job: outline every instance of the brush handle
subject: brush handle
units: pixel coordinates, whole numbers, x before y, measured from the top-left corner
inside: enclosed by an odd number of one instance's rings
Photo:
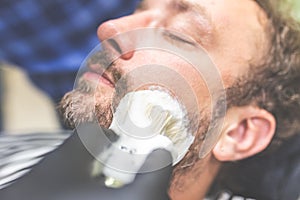
[[[106,182],[108,187],[117,187],[125,185],[133,182],[137,173],[147,173],[158,170],[166,166],[163,165],[152,168],[153,169],[148,168],[147,171],[141,171],[140,170],[143,164],[146,160],[148,155],[152,152],[157,149],[164,149],[170,152],[174,152],[173,147],[172,141],[168,138],[162,135],[157,135],[153,137],[146,139],[139,139],[130,137],[126,135],[120,135],[118,140],[114,143],[111,144],[109,148],[102,152],[100,159],[104,164],[104,167],[102,173],[106,176],[108,181]],[[167,163],[168,165],[173,163]]]

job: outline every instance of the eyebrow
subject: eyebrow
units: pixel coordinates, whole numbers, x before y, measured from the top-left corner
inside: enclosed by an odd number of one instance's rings
[[[190,11],[191,11],[199,16],[201,16],[202,20],[208,22],[206,23],[211,24],[211,17],[207,11],[206,8],[199,4],[193,1],[189,0],[172,0],[166,5],[170,10],[175,11],[176,11],[179,13],[184,13]],[[148,0],[141,0],[141,1],[137,8],[140,10],[146,10],[149,5],[147,5]]]
[[[197,28],[199,32],[203,32],[204,29],[207,29],[207,26],[211,27],[210,30],[213,26],[212,19],[210,15],[207,11],[205,7],[199,4],[194,1],[188,0],[172,0],[166,4],[166,8],[176,12],[183,13],[190,11],[198,18],[199,26]],[[144,11],[142,10],[147,10],[149,6],[149,4],[147,4],[148,0],[141,0],[139,6],[138,4],[137,10]],[[201,43],[201,40],[194,38],[197,41]],[[174,40],[178,37],[173,37]]]
[[[172,8],[180,12],[193,11],[202,15],[208,18],[208,13],[207,13],[205,8],[199,4],[186,0],[174,0],[170,2],[171,9]]]
[[[172,6],[169,8],[177,10],[177,12],[181,12],[183,13],[189,11],[191,11],[197,19],[199,27],[196,27],[198,30],[200,32],[207,29],[207,27],[212,27],[208,29],[214,28],[213,27],[213,24],[211,16],[205,7],[198,3],[194,1],[188,0],[172,0],[169,6]]]
[[[196,3],[185,0],[173,0],[169,3],[169,7],[176,10],[180,12],[184,12],[190,10],[192,10],[196,12],[202,14],[200,15],[208,16],[208,14],[204,8],[200,5]],[[138,10],[142,10],[147,9],[146,0],[140,0],[136,8]]]

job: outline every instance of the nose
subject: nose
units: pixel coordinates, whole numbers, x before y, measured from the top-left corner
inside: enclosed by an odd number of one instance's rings
[[[110,46],[121,55],[120,58],[127,60],[131,58],[134,54],[134,49],[132,41],[125,37],[121,38],[123,37],[111,38],[119,34],[136,29],[154,26],[155,22],[155,16],[158,16],[152,11],[144,11],[137,13],[131,15],[116,19],[107,21],[103,23],[99,26],[97,31],[98,37],[101,42],[107,40]]]

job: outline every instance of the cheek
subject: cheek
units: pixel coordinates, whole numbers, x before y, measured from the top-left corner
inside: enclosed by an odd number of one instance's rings
[[[145,51],[140,51],[136,52],[133,58],[125,62],[119,63],[120,66],[122,66],[122,71],[126,73],[129,77],[129,84],[132,84],[131,88],[142,88],[141,85],[146,84],[149,82],[163,86],[168,89],[187,105],[188,109],[203,110],[203,107],[206,107],[209,101],[210,95],[205,80],[197,70],[191,65],[182,59],[175,56],[169,53],[162,51],[147,50]],[[157,70],[150,70],[156,67]]]
[[[211,56],[221,75],[222,80],[225,88],[227,88],[233,84],[237,79],[237,78],[241,76],[246,72],[247,72],[248,66],[247,62],[244,60],[230,56],[228,52],[218,52],[216,51],[211,53]],[[234,52],[229,52],[232,53]]]
[[[182,75],[182,76],[185,80],[189,86],[195,96],[194,96],[197,102],[198,107],[199,105],[199,110],[202,110],[210,104],[209,102],[210,100],[210,92],[207,86],[208,83],[207,82],[203,76],[196,70],[191,66],[181,66],[177,68],[178,72],[178,73]]]
[[[196,68],[196,67],[191,65],[191,64],[186,62],[186,61],[172,55],[165,55],[164,58],[159,60],[162,64],[170,69],[176,76],[180,77],[180,81],[175,82],[176,79],[170,75],[170,81],[173,88],[177,88],[183,83],[179,82],[181,81],[184,82],[183,84],[186,84],[186,87],[182,87],[182,89],[178,91],[183,94],[181,96],[190,91],[194,96],[189,98],[193,98],[198,102],[197,105],[203,105],[203,102],[206,102],[208,97],[209,97],[209,92],[207,86],[206,80],[205,79],[202,75]]]

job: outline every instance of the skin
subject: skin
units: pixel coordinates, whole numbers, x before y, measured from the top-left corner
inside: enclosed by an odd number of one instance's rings
[[[205,49],[217,67],[221,74],[225,87],[230,87],[237,78],[248,73],[250,64],[257,64],[264,55],[269,45],[265,30],[267,23],[267,18],[263,10],[253,0],[163,0],[144,0],[134,14],[117,19],[108,21],[100,25],[98,29],[98,36],[101,41],[114,37],[115,35],[140,28],[153,27],[161,27],[181,33],[190,37]],[[171,198],[175,200],[181,199],[190,200],[203,198],[220,167],[222,162],[242,159],[256,154],[264,149],[269,143],[275,128],[275,119],[270,113],[255,107],[247,106],[242,108],[231,108],[226,116],[223,130],[220,138],[213,150],[203,159],[196,160],[189,169],[181,174],[179,165],[175,171],[169,193]],[[193,68],[187,66],[179,60],[170,57],[165,53],[154,51],[144,51],[126,52],[126,48],[129,44],[123,41],[116,41],[122,51],[127,53],[121,56],[107,72],[104,78],[100,76],[96,65],[92,67],[93,73],[84,74],[82,80],[95,84],[95,102],[101,105],[109,105],[114,92],[114,79],[112,74],[114,70],[123,75],[128,73],[145,63],[169,66],[187,80],[199,100],[199,108],[204,109],[209,105],[207,92],[204,82],[195,72]],[[192,151],[188,154],[196,153]]]

